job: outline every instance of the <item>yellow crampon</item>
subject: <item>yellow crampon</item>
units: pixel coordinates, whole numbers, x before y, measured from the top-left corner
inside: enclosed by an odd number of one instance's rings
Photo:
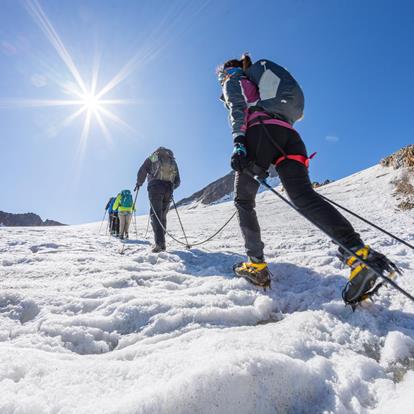
[[[350,282],[354,278],[359,274],[361,270],[367,267],[365,264],[359,262],[356,256],[351,256],[346,262],[347,265],[351,267],[351,273],[349,277]],[[366,245],[355,252],[355,255],[360,257],[361,259],[365,260],[368,258],[369,252],[370,247]]]
[[[266,268],[267,268],[268,265],[265,262],[261,263],[243,262],[241,268],[240,266],[240,270],[244,270],[251,273],[256,273],[260,272]]]
[[[256,285],[264,288],[268,287],[270,288],[271,281],[267,263],[265,262],[258,263],[250,262],[244,262],[233,265],[233,270],[236,276],[245,278],[250,282]]]

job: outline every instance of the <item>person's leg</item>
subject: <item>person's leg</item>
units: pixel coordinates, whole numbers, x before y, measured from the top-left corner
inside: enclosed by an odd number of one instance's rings
[[[154,240],[156,245],[162,246],[165,244],[165,240],[164,231],[159,221],[159,219],[162,223],[162,220],[163,193],[162,193],[149,189],[149,198],[151,206],[150,214],[151,218],[151,222],[153,230],[154,236]]]
[[[358,233],[356,233],[350,222],[330,204],[320,197],[312,187],[306,167],[298,161],[286,159],[282,161],[276,168],[280,178],[293,204],[307,217],[322,227],[326,233],[369,263],[369,265],[380,273],[386,272],[391,273],[396,271],[395,265],[383,255],[364,245]],[[355,257],[348,254],[340,248],[339,252],[343,256],[341,260],[351,268],[349,280],[343,291],[343,298],[346,303],[354,306],[369,293],[375,291],[377,276],[372,270],[359,262]],[[306,148],[298,133],[288,129],[272,125],[266,128],[271,137],[287,155],[302,155],[307,157]],[[260,140],[254,141],[259,154],[272,153],[267,147],[271,139],[263,139],[261,149],[259,146]],[[283,155],[273,142],[273,162]],[[268,159],[265,154],[262,159]],[[263,134],[267,131],[262,128]]]
[[[132,214],[133,213],[127,213],[129,214],[125,215],[124,235],[125,238],[128,238],[129,236],[129,227],[131,222]]]
[[[236,172],[235,177],[235,184],[234,188],[235,194],[235,204],[238,214],[239,224],[244,240],[247,256],[253,261],[264,261],[263,248],[264,250],[264,244],[261,239],[261,233],[255,209],[255,198],[259,185],[255,179],[245,173]]]
[[[108,216],[108,222],[109,234],[112,234],[113,230],[113,215],[111,212]]]
[[[126,215],[119,213],[119,223],[120,221],[119,235],[121,239],[124,237],[124,232],[126,221]]]
[[[353,247],[362,245],[362,241],[353,228],[350,222],[334,207],[329,203],[320,197],[318,193],[313,189],[306,166],[297,161],[288,159],[282,161],[276,168],[281,181],[289,197],[295,206],[307,217],[321,226],[331,237],[336,239],[347,247]],[[273,139],[277,141],[288,155],[302,155],[307,157],[306,147],[298,133],[284,128],[284,129],[268,127]],[[276,159],[283,155],[279,152],[275,153]]]
[[[284,187],[293,203],[305,216],[321,226],[326,231],[329,236],[350,248],[360,246],[363,244],[359,236],[352,227],[351,223],[330,204],[320,197],[318,193],[313,189],[309,177],[307,168],[299,162],[292,160],[285,160],[277,167],[277,171]]]
[[[172,196],[172,191],[168,190],[163,194],[162,206],[161,221],[165,229],[167,228],[167,214],[169,210]],[[165,242],[165,231],[163,231],[163,243],[160,245],[165,248],[166,243]]]

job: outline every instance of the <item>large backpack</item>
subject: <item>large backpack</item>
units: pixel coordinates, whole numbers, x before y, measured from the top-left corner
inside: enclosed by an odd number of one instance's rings
[[[121,195],[120,206],[124,208],[132,208],[133,206],[133,199],[130,190],[123,190],[121,193]]]
[[[150,156],[151,163],[151,174],[155,179],[169,182],[174,183],[178,173],[178,167],[173,154],[171,150],[161,147]]]
[[[260,97],[260,99],[256,104],[270,114],[279,115],[287,121],[292,124],[303,117],[304,105],[304,95],[302,90],[297,82],[287,70],[273,62],[266,59],[261,59],[253,64],[246,70],[246,74],[249,79],[257,85]]]

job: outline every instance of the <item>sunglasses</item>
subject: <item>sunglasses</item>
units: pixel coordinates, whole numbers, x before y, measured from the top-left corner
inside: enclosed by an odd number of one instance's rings
[[[227,68],[222,68],[218,71],[217,76],[218,76],[218,80],[222,83],[229,77],[237,74],[241,74],[243,73],[241,68],[237,67],[225,67]]]

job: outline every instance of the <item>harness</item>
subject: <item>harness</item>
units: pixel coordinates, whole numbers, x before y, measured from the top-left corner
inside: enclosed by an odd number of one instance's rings
[[[312,153],[309,157],[307,157],[301,154],[287,154],[284,150],[271,135],[267,129],[265,124],[269,124],[278,125],[287,128],[293,131],[297,132],[292,126],[292,125],[284,120],[280,117],[276,115],[270,114],[264,111],[260,110],[260,111],[249,112],[247,126],[247,128],[252,127],[256,125],[262,125],[266,135],[275,148],[279,151],[282,155],[275,160],[274,165],[277,166],[285,160],[290,159],[299,162],[307,168],[309,168],[309,163],[312,158],[316,155],[316,152]]]

